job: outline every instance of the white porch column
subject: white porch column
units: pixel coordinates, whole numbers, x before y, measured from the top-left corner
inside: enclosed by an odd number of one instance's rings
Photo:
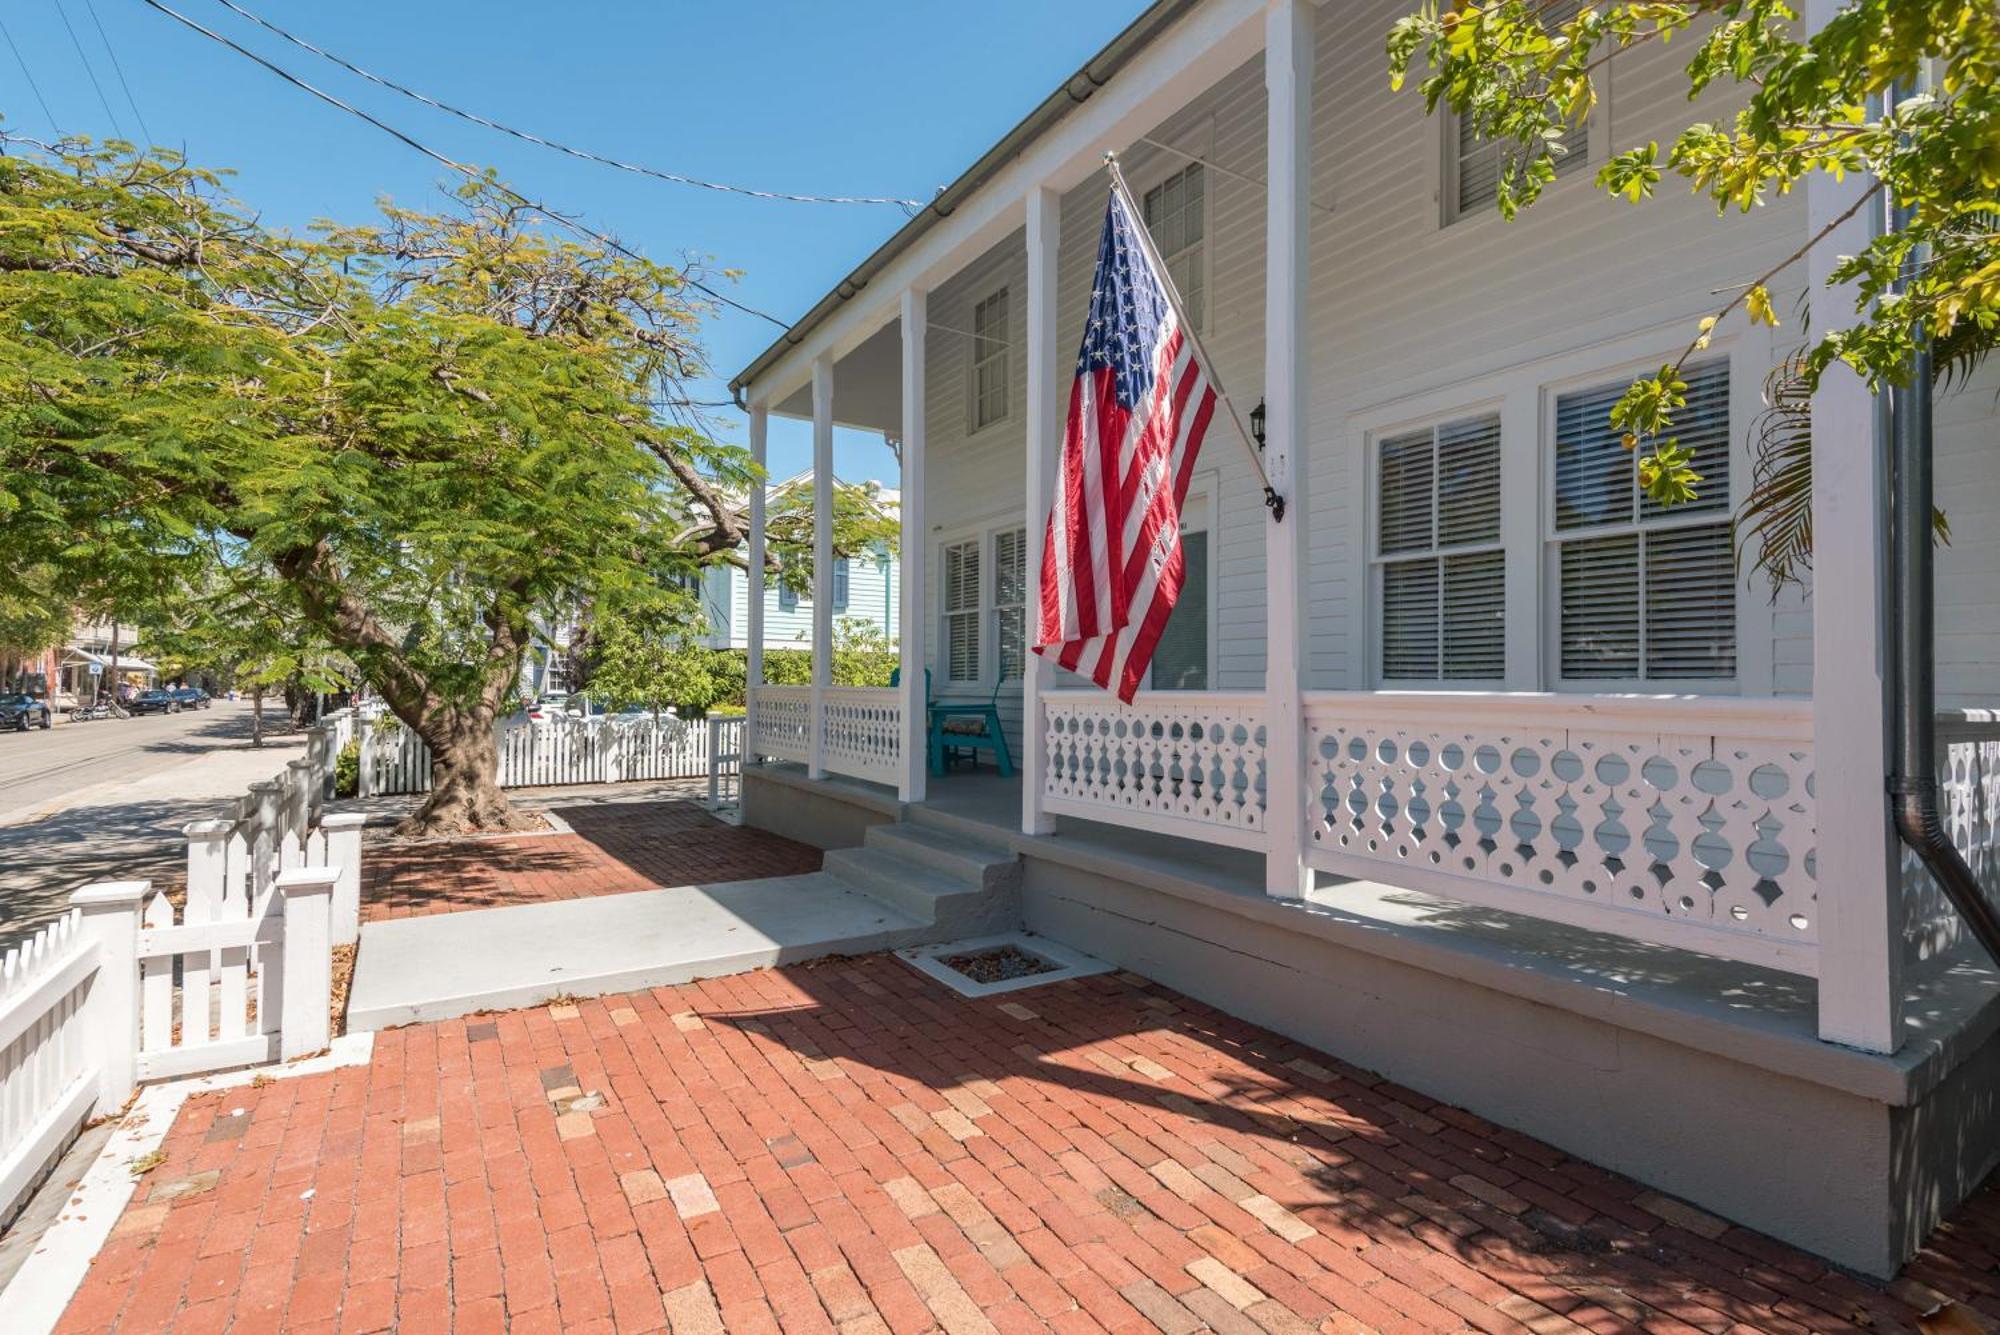
[[[1026,220],[1027,277],[1026,288],[1026,380],[1025,567],[1024,646],[1032,637],[1042,597],[1042,569],[1045,528],[1063,425],[1056,315],[1061,198],[1056,190],[1042,185],[1028,194]],[[1053,664],[1032,651],[1024,653],[1021,767],[1022,784],[1022,830],[1031,835],[1054,834],[1054,820],[1043,809],[1047,750],[1040,698],[1053,679]]]
[[[1890,746],[1886,680],[1886,489],[1878,405],[1858,376],[1841,363],[1825,371],[1812,406],[1812,519],[1815,533],[1839,538],[1816,545],[1812,580],[1814,763],[1816,793],[1820,1037],[1869,1051],[1894,1052],[1902,1040],[1900,858],[1886,791]],[[1838,256],[1859,253],[1875,230],[1872,205],[1815,245],[1807,257],[1809,291],[1819,294]],[[1856,175],[1837,183],[1816,174],[1807,181],[1806,235],[1815,235],[1848,208],[1872,182]],[[1814,297],[1822,329],[1852,323],[1852,288]],[[1841,6],[1840,0],[1808,0],[1807,27],[1817,32]]]
[[[1266,468],[1271,484],[1287,504],[1283,522],[1266,524],[1267,570],[1266,756],[1267,893],[1296,899],[1310,886],[1310,871],[1305,865],[1303,684],[1306,668],[1304,627],[1307,532],[1305,398],[1308,370],[1307,281],[1315,8],[1309,0],[1271,0],[1266,11],[1265,77],[1268,99],[1266,334]]]
[[[764,684],[763,663],[765,632],[766,490],[764,475],[767,460],[768,404],[758,401],[749,408],[749,448],[758,476],[749,496],[749,533],[747,559],[746,626],[746,711],[741,764],[750,764],[762,759],[755,748],[758,735],[756,689]]]
[[[813,623],[813,661],[810,716],[811,724],[809,778],[824,777],[826,691],[832,682],[833,640],[832,632],[833,502],[833,368],[831,354],[822,354],[812,362],[814,527],[814,564],[812,593]]]
[[[927,773],[927,698],[925,677],[926,587],[925,446],[927,291],[914,287],[905,289],[901,297],[901,452],[899,557],[901,569],[899,628],[902,707],[900,800],[917,803],[925,798]]]

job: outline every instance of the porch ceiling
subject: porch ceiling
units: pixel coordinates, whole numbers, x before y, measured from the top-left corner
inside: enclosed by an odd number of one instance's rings
[[[894,318],[845,356],[835,360],[833,379],[833,417],[839,426],[901,435],[901,322]],[[811,387],[809,379],[786,397],[770,405],[775,415],[809,420],[812,416]]]

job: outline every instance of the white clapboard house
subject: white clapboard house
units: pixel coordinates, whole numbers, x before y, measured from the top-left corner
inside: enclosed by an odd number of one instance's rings
[[[1383,37],[1413,0],[1158,0],[736,377],[758,451],[771,414],[813,421],[818,479],[831,477],[834,425],[884,432],[902,445],[902,686],[891,691],[753,686],[747,818],[828,848],[864,844],[885,821],[926,826],[1018,856],[1024,925],[1740,1221],[1874,1274],[1888,1274],[2000,1154],[2000,988],[1993,966],[1899,845],[1884,802],[1887,718],[1877,413],[1851,377],[1832,376],[1814,411],[1818,584],[1776,591],[1733,567],[1729,518],[1745,489],[1765,375],[1801,338],[1800,299],[1859,232],[1788,272],[1776,332],[1731,318],[1693,365],[1684,431],[1711,480],[1697,503],[1662,512],[1640,498],[1604,411],[1632,376],[1674,358],[1722,290],[1772,268],[1860,188],[1824,182],[1727,218],[1672,186],[1642,208],[1607,199],[1589,179],[1610,149],[1660,139],[1728,101],[1686,102],[1683,43],[1620,56],[1553,189],[1511,225],[1492,208],[1495,151],[1387,84]],[[1265,410],[1265,465],[1292,508],[1273,524],[1247,453],[1224,426],[1211,431],[1185,519],[1190,584],[1145,690],[1128,708],[1023,654],[1023,608],[1038,599],[1040,538],[1107,193],[1104,153],[1114,150],[1231,396]],[[1991,870],[1998,730],[1979,708],[2000,686],[2000,473],[1992,373],[1937,402],[1937,487],[1959,537],[1938,555],[1937,673],[1951,831],[1979,867]],[[927,704],[999,707],[1017,774],[926,766]],[[816,599],[815,636],[827,638],[832,602]]]

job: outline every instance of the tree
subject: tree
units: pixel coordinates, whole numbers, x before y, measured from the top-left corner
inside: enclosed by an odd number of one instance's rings
[[[1726,123],[1692,122],[1664,152],[1655,141],[1614,154],[1596,174],[1598,187],[1637,204],[1648,200],[1670,170],[1723,211],[1752,209],[1818,175],[1872,179],[1854,210],[1896,203],[1897,225],[1833,267],[1830,283],[1857,282],[1856,323],[1817,335],[1773,380],[1753,488],[1739,517],[1739,531],[1759,543],[1758,561],[1777,579],[1794,578],[1810,558],[1809,416],[1803,411],[1826,368],[1845,361],[1876,390],[1906,382],[1913,348],[1928,339],[1942,376],[1963,375],[2000,337],[2000,10],[1989,0],[1853,0],[1815,34],[1803,32],[1794,0],[1619,0],[1570,8],[1553,0],[1492,0],[1426,8],[1397,22],[1387,40],[1392,83],[1398,87],[1419,64],[1427,109],[1447,105],[1480,133],[1519,145],[1505,163],[1496,206],[1510,220],[1553,180],[1562,134],[1590,113],[1604,69],[1623,53],[1701,27],[1685,72],[1690,96],[1730,82],[1748,89],[1745,105]],[[1828,238],[1849,211],[1768,272],[1750,276],[1697,325],[1680,359],[1633,383],[1612,412],[1650,495],[1666,505],[1691,499],[1702,481],[1670,431],[1687,389],[1678,372],[1733,312],[1775,327],[1772,283]],[[1935,87],[1919,85],[1925,66],[1935,69]]]
[[[466,181],[437,214],[384,205],[377,221],[295,236],[269,227],[223,192],[220,178],[167,152],[69,140],[47,147],[7,136],[0,162],[0,593],[15,594],[15,571],[49,568],[86,603],[111,592],[158,601],[217,577],[270,592],[263,610],[349,661],[434,754],[431,795],[404,828],[430,832],[517,824],[497,781],[494,722],[508,708],[537,607],[580,606],[640,585],[670,557],[697,563],[728,559],[747,536],[741,497],[761,481],[746,454],[665,413],[704,366],[697,330],[707,307],[688,270],[650,262],[608,238],[575,235],[492,176]]]

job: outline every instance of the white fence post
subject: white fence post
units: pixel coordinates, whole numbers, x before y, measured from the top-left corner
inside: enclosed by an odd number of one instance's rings
[[[376,756],[376,729],[373,725],[373,719],[357,719],[360,739],[357,795],[364,798],[374,795]]]
[[[288,764],[283,786],[285,805],[284,823],[286,831],[285,853],[288,859],[286,867],[304,866],[306,843],[312,820],[311,792],[314,783],[310,762],[303,760],[294,760]]]
[[[98,944],[97,968],[85,1002],[85,1033],[98,1074],[97,1116],[120,1110],[135,1089],[139,1040],[138,979],[138,940],[141,907],[150,889],[149,880],[97,883],[74,892],[70,902],[82,912],[81,929]]]
[[[277,879],[277,889],[284,901],[283,978],[281,997],[280,1057],[286,1061],[320,1052],[330,1046],[331,947],[331,900],[340,869],[333,867],[301,867],[285,871]]]
[[[354,944],[358,941],[360,904],[362,831],[366,818],[364,813],[334,813],[323,817],[321,827],[325,835],[326,862],[338,870],[331,901],[331,940],[334,945]]]

